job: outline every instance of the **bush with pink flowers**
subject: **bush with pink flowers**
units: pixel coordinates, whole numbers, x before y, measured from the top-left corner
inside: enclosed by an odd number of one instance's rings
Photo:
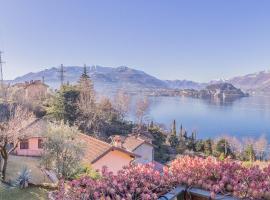
[[[94,199],[92,200],[100,199],[131,200],[140,199],[144,200],[157,199],[160,195],[165,193],[172,189],[178,185],[186,186],[187,189],[194,187],[201,188],[210,191],[213,199],[217,193],[225,194],[229,194],[242,199],[270,199],[270,165],[266,168],[262,169],[255,167],[248,168],[243,166],[240,162],[229,160],[219,161],[214,158],[208,158],[190,157],[186,156],[177,159],[172,162],[169,167],[165,167],[162,173],[156,171],[152,165],[131,165],[120,171],[115,175],[107,171],[105,167],[102,173],[102,178],[95,180],[85,177],[69,182],[68,186],[64,187],[64,183],[60,184],[59,190],[56,194],[55,198],[59,200]]]

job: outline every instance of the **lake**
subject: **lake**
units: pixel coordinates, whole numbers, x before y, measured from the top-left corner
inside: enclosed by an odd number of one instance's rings
[[[188,132],[190,134],[192,130],[196,130],[199,138],[215,138],[221,135],[228,135],[237,136],[238,138],[249,137],[258,137],[261,135],[265,135],[270,142],[270,96],[252,96],[241,98],[231,102],[225,102],[221,103],[216,101],[213,101],[183,97],[150,97],[151,104],[148,116],[156,122],[164,124],[169,128],[173,120],[176,119],[178,131],[181,123]]]

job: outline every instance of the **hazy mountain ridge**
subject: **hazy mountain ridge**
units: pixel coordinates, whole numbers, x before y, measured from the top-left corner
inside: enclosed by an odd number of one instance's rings
[[[263,71],[242,76],[233,77],[233,78],[225,80],[223,79],[217,80],[213,80],[207,83],[199,83],[194,81],[186,80],[161,80],[142,71],[134,69],[124,66],[114,68],[112,67],[92,66],[87,68],[90,76],[94,82],[95,86],[98,91],[113,91],[122,88],[128,89],[129,91],[133,91],[155,89],[194,89],[199,90],[204,88],[212,84],[222,83],[227,82],[232,84],[236,87],[241,89],[247,92],[270,92],[270,71]],[[59,68],[53,67],[37,72],[32,72],[16,78],[9,83],[13,83],[11,84],[33,80],[42,80],[43,76],[45,81],[51,88],[58,88],[60,84],[59,77]],[[65,82],[73,83],[77,82],[80,76],[83,71],[83,67],[74,66],[64,67],[65,73]]]
[[[116,90],[119,88],[125,88],[134,91],[140,89],[168,88],[168,87],[165,81],[156,78],[142,71],[122,66],[114,68],[110,67],[92,66],[87,68],[89,74],[94,83],[97,90],[101,91],[108,90],[106,91]],[[16,78],[14,80],[8,81],[12,84],[33,80],[41,80],[44,76],[45,83],[54,88],[58,88],[60,84],[59,78],[60,74],[58,68],[52,67],[53,68],[43,70],[35,73],[32,72]],[[64,67],[64,81],[72,84],[78,81],[80,76],[83,71],[83,67],[74,66]]]

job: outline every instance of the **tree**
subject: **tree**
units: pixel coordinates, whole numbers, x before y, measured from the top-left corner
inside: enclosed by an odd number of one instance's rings
[[[74,124],[78,116],[78,103],[77,103],[80,93],[78,89],[74,86],[70,85],[63,85],[54,97],[52,102],[48,110],[48,113],[53,116],[56,120],[62,120],[66,123]]]
[[[149,102],[148,98],[147,97],[143,97],[145,98],[139,99],[137,100],[136,107],[136,114],[137,122],[140,128],[141,128],[147,115],[148,110],[150,105]]]
[[[97,112],[96,97],[93,84],[89,76],[88,77],[86,66],[84,66],[84,70],[78,82],[78,86],[77,87],[79,91],[79,97],[77,102],[79,111],[80,111],[79,116],[77,119],[76,123],[78,124],[79,128],[85,132],[91,132],[95,130],[95,126],[97,122],[98,119]]]
[[[226,157],[230,155],[232,155],[232,151],[231,150],[230,145],[226,139],[223,138],[221,139],[217,142],[216,147],[215,149],[218,154],[219,157],[222,154]]]
[[[236,158],[240,158],[241,157],[241,153],[243,148],[243,144],[235,137],[230,136],[226,135],[222,137],[230,144],[230,149],[232,153]]]
[[[35,118],[33,113],[26,109],[21,106],[17,105],[17,106],[10,108],[9,113],[8,119],[0,124],[0,153],[3,160],[3,164],[2,168],[0,162],[0,166],[2,177],[4,181],[6,177],[6,171],[8,162],[9,154],[13,152],[17,147],[20,141],[25,137],[25,132],[24,134],[23,129],[30,125],[35,121]]]
[[[169,158],[168,153],[168,149],[166,145],[165,144],[166,140],[166,136],[158,126],[154,126],[154,125],[151,127],[149,127],[148,132],[153,136],[153,140],[152,143],[154,146],[154,160],[158,161],[159,162],[165,163]]]
[[[205,144],[203,140],[198,140],[197,142],[196,140],[195,147],[195,151],[200,152],[204,152],[204,146]]]
[[[206,141],[205,139],[204,146],[204,153],[207,155],[212,155],[213,151],[213,146],[212,148],[213,141],[211,139],[207,139]]]
[[[177,149],[175,148],[179,145],[179,141],[176,135],[171,134],[169,138],[169,142],[172,148]]]
[[[264,158],[266,153],[266,149],[268,145],[267,138],[266,140],[265,136],[261,136],[256,142],[255,140],[254,146],[255,154],[256,152],[256,157],[258,157],[261,162]]]
[[[131,100],[129,95],[122,90],[119,90],[116,95],[114,99],[114,106],[119,113],[122,118],[124,119],[127,115],[129,111],[130,103]]]
[[[255,152],[252,144],[248,144],[245,149],[244,152],[244,160],[247,160],[251,162],[255,161]]]
[[[171,134],[176,136],[176,121],[174,119],[173,122],[172,130]]]
[[[45,165],[50,167],[56,171],[59,177],[67,178],[71,176],[77,170],[80,165],[80,162],[84,153],[84,147],[78,136],[78,131],[76,127],[72,127],[62,121],[63,122],[57,123],[50,123],[48,127],[46,138],[47,137],[44,143],[44,152],[42,156],[42,160]]]

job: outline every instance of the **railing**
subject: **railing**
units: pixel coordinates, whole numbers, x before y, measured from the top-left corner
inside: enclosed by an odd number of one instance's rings
[[[187,200],[185,199],[192,200],[206,200],[211,199],[210,193],[211,192],[200,189],[195,188],[187,189],[186,187],[180,186],[174,189],[166,194],[159,197],[159,200]],[[238,199],[231,196],[221,195],[216,195],[216,198],[214,199],[221,200],[236,200]]]

